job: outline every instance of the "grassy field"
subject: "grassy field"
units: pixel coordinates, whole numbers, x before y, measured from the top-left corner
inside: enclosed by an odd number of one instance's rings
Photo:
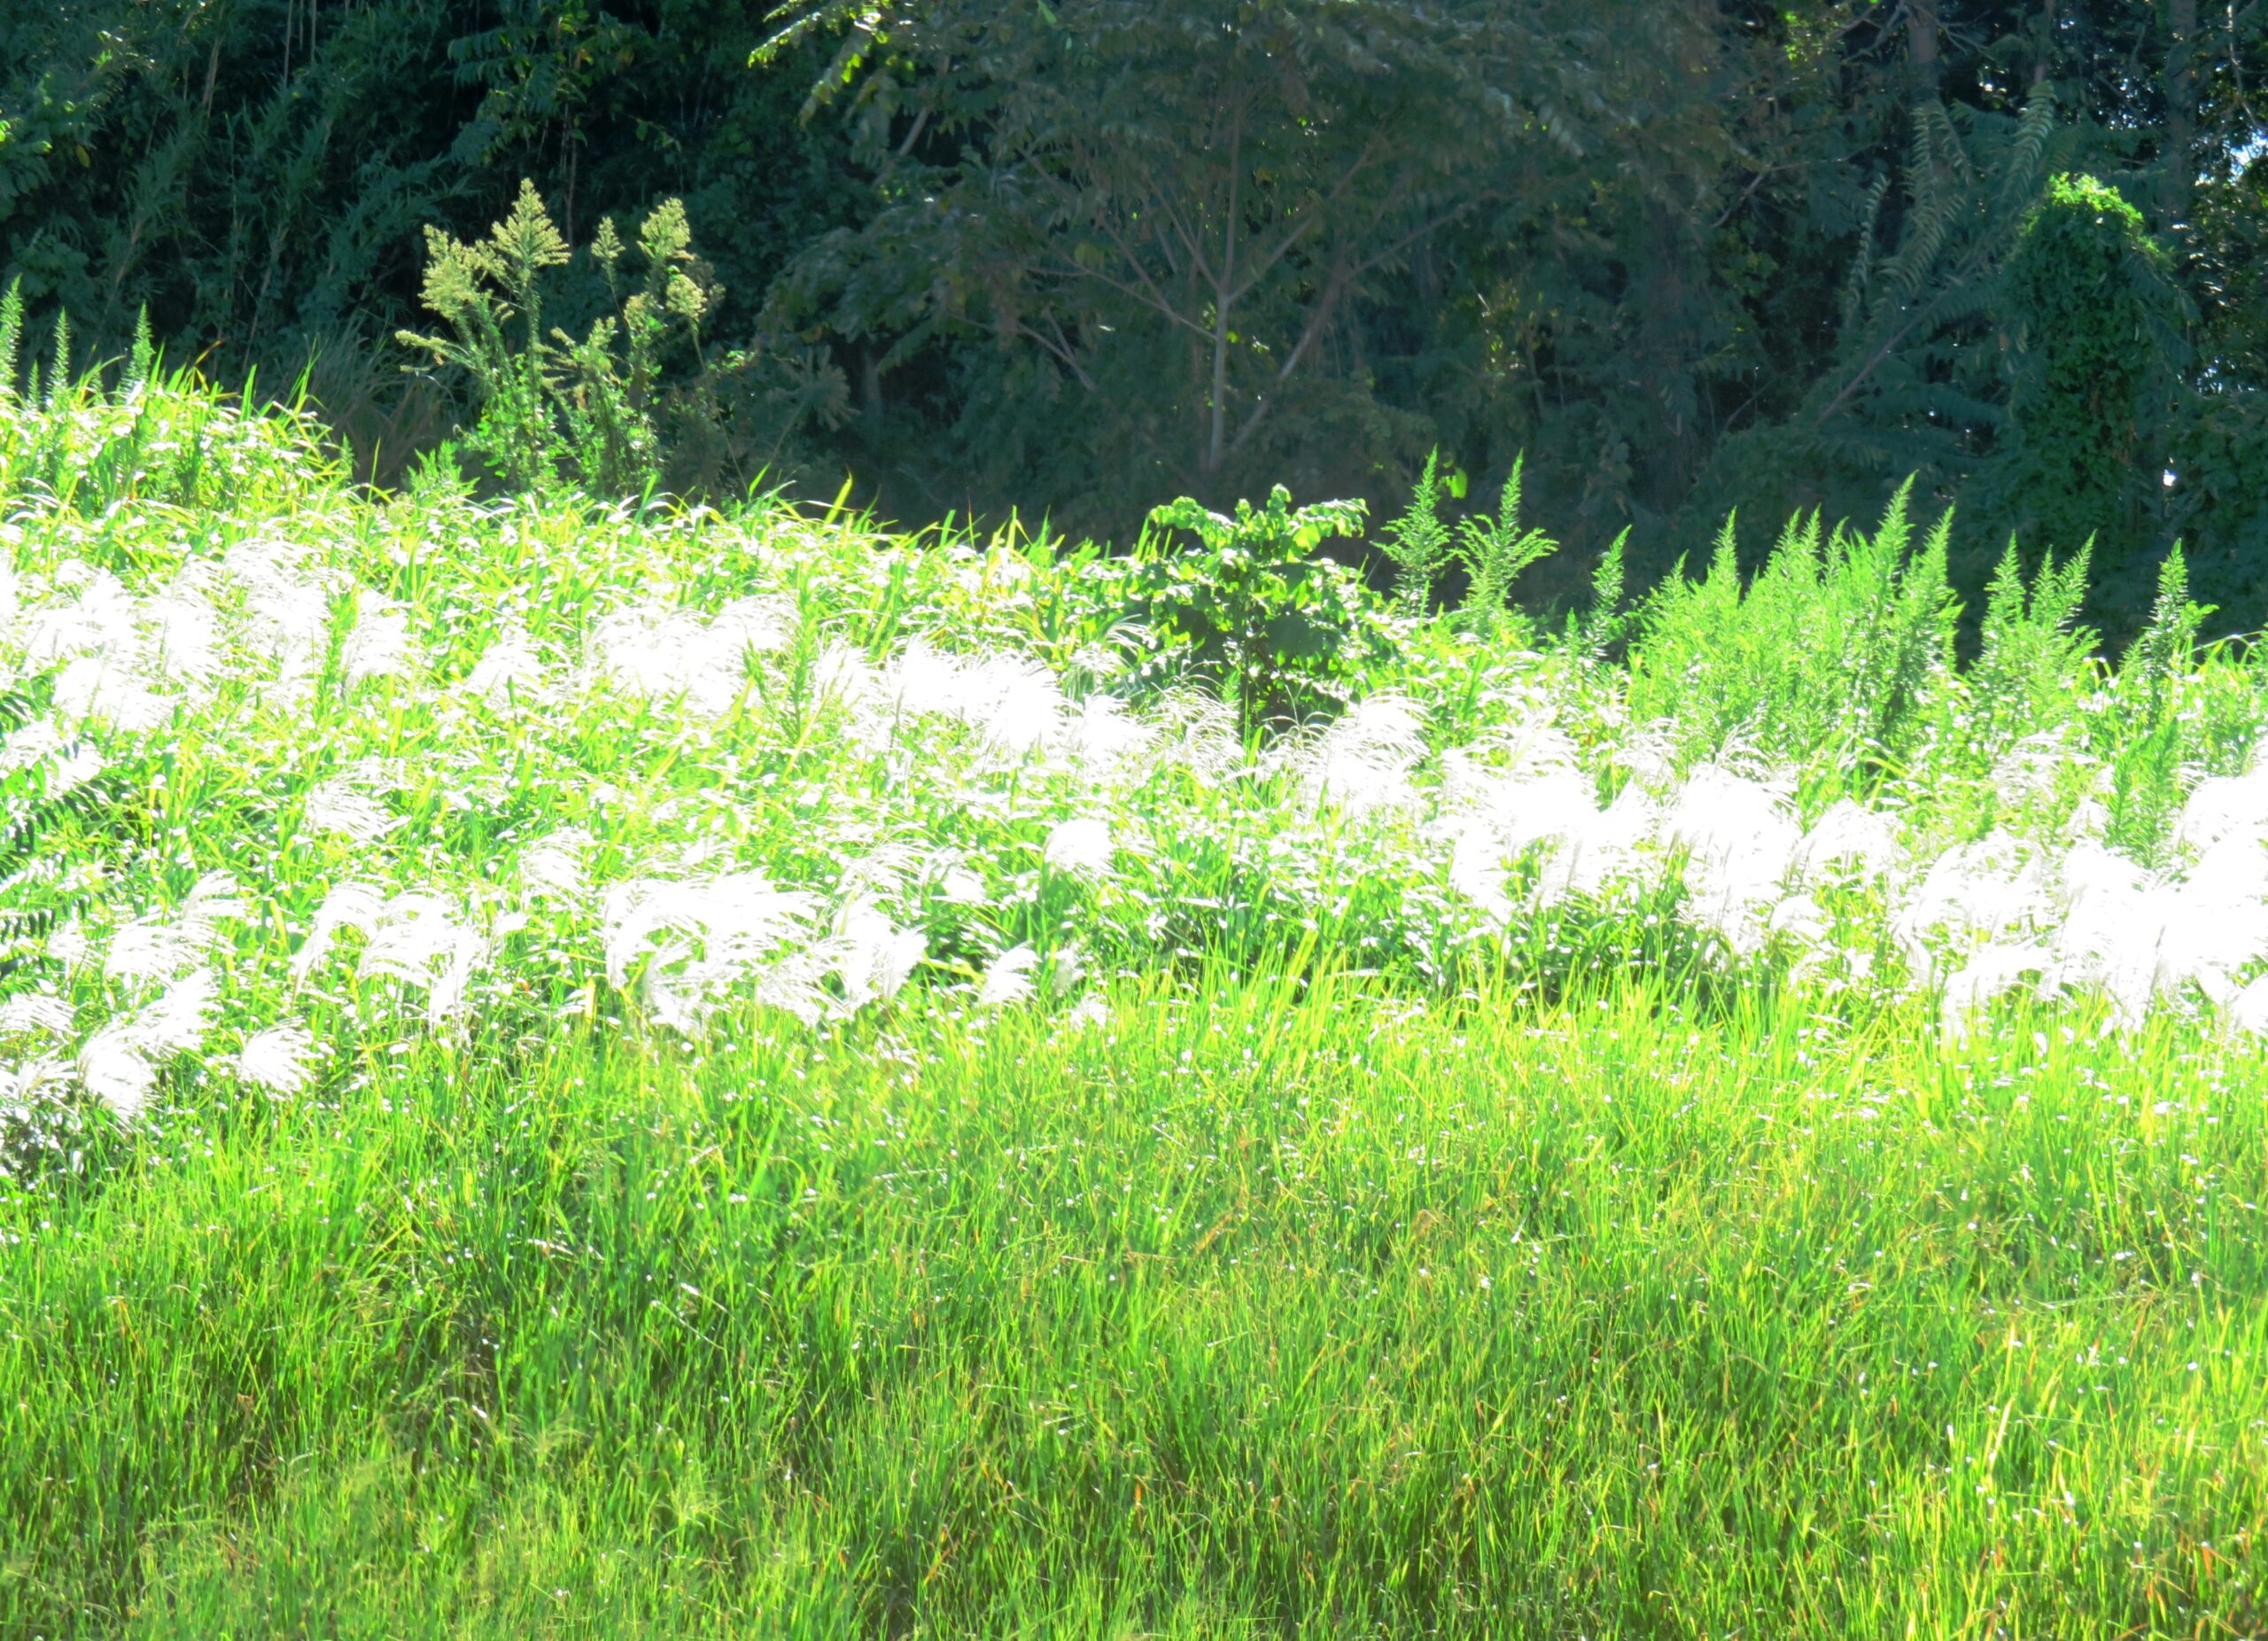
[[[570,1047],[516,1070],[428,1050],[349,1104],[221,1106],[105,1159],[94,1188],[10,1212],[0,1304],[0,1420],[11,1506],[0,1544],[11,1633],[165,1635],[2217,1635],[2259,1633],[2268,1507],[2268,1283],[2262,1066],[2174,1029],[2112,1044],[2051,1023],[1948,1053],[1912,1017],[1848,1026],[1783,1005],[1701,1015],[1631,988],[1540,1011],[1498,994],[1418,1011],[1348,985],[1225,983],[1125,989],[1105,1018],[1066,1032],[1028,1013],[973,1025],[927,1015],[830,1042],[767,1043],[698,1060]]]
[[[890,541],[843,517],[357,494],[290,417],[245,417],[194,385],[147,383],[0,403],[0,651],[16,684],[0,755],[10,961],[0,1017],[0,1633],[11,1636],[2238,1636],[2267,1633],[2268,1075],[2268,780],[2255,766],[2268,681],[2241,649],[2196,654],[2179,579],[2121,669],[2093,661],[2054,569],[2002,579],[1975,662],[1958,667],[1937,547],[1899,517],[1580,622],[1564,636],[1376,607],[1377,652],[1332,726],[1240,741],[1205,680],[1161,675],[1111,566],[1045,541]]]

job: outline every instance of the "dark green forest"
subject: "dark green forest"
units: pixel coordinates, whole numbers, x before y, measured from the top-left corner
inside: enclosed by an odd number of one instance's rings
[[[562,362],[618,355],[658,437],[649,465],[668,488],[720,494],[787,481],[827,500],[842,486],[891,519],[1026,517],[1122,541],[1169,496],[1350,495],[1394,511],[1432,450],[1477,502],[1523,458],[1528,514],[1569,543],[1528,588],[1550,603],[1622,534],[1637,579],[1703,556],[1730,514],[1743,557],[1760,559],[1792,513],[1871,519],[1908,474],[1928,505],[1955,507],[1956,579],[1977,587],[2013,533],[2029,559],[2092,547],[2089,617],[2115,643],[2144,616],[2158,566],[2178,541],[2222,632],[2268,620],[2268,0],[1808,0],[1793,5],[1627,0],[826,0],[781,8],[707,0],[18,0],[0,12],[0,284],[17,279],[37,331],[66,315],[71,366],[125,353],[143,316],[167,358],[270,393],[300,383],[374,481],[394,483],[474,415],[478,370],[402,340],[489,299],[435,274],[533,186],[559,238],[531,264]]]

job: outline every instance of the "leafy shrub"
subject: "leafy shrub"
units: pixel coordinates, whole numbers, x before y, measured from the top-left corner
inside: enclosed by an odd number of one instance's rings
[[[545,489],[570,478],[598,494],[632,495],[650,490],[665,477],[665,433],[678,433],[695,478],[709,488],[733,471],[744,478],[771,468],[796,431],[812,420],[835,426],[847,415],[847,382],[812,356],[735,349],[711,361],[703,352],[701,326],[720,293],[709,267],[693,253],[682,202],[664,199],[640,226],[637,248],[643,269],[634,289],[626,289],[623,264],[628,251],[611,219],[603,219],[589,249],[616,311],[598,316],[582,337],[542,326],[545,270],[565,266],[573,256],[531,183],[524,182],[511,213],[485,239],[468,244],[430,227],[423,303],[450,325],[447,338],[402,331],[398,339],[468,378],[480,409],[469,444],[512,489]],[[680,340],[696,362],[691,377],[665,391],[666,356]]]
[[[99,758],[84,741],[57,736],[45,747],[35,742],[11,747],[19,758],[0,776],[0,992],[19,988],[22,976],[35,971],[46,938],[58,924],[83,912],[101,880],[99,868],[56,845],[55,835],[67,822],[96,820],[120,797],[115,782],[99,774]],[[34,677],[0,695],[0,735],[16,738],[46,708],[52,692],[52,677]]]
[[[2194,668],[2196,638],[2210,609],[2190,600],[2185,556],[2177,546],[2161,566],[2150,619],[2128,651],[2116,683],[2124,732],[2111,764],[2112,798],[2109,838],[2143,859],[2155,859],[2171,828],[2184,795],[2184,761],[2197,751],[2181,724],[2187,681]]]
[[[1953,675],[1955,607],[1945,569],[1951,515],[1941,517],[1915,552],[1907,509],[1910,486],[1901,489],[1871,536],[1839,526],[1824,532],[1818,514],[1791,521],[1753,583],[1744,584],[1728,519],[1705,575],[1697,582],[1675,575],[1649,601],[1630,684],[1633,716],[1671,723],[1687,746],[1716,748],[1736,740],[1772,758],[1800,758],[1843,781],[1901,766],[1927,731],[1933,686]]]
[[[1540,529],[1521,529],[1519,524],[1524,456],[1516,458],[1503,488],[1497,516],[1474,515],[1460,522],[1456,555],[1471,578],[1463,609],[1482,634],[1492,633],[1510,598],[1511,587],[1523,572],[1557,550],[1558,543]],[[1619,592],[1620,542],[1611,550]]]
[[[1465,479],[1461,471],[1440,476],[1437,449],[1430,454],[1413,490],[1409,509],[1382,535],[1384,548],[1396,568],[1396,600],[1406,614],[1421,615],[1428,609],[1433,583],[1452,563],[1462,568],[1469,578],[1459,611],[1466,625],[1482,637],[1494,635],[1514,583],[1524,571],[1557,550],[1558,543],[1540,529],[1519,527],[1524,457],[1517,458],[1503,488],[1498,515],[1473,514],[1460,520],[1454,533],[1439,516],[1442,492],[1460,500],[1465,493]],[[1622,546],[1619,541],[1610,553],[1619,597]]]
[[[1415,485],[1408,510],[1381,533],[1381,547],[1395,567],[1395,599],[1406,614],[1424,615],[1429,607],[1433,582],[1456,557],[1449,529],[1439,517],[1439,498],[1443,488],[1460,500],[1466,487],[1463,473],[1457,471],[1444,478],[1438,473],[1439,450],[1431,451]]]
[[[88,911],[105,879],[100,862],[67,836],[74,827],[101,823],[124,795],[117,781],[103,774],[92,749],[80,739],[37,733],[52,696],[53,677],[37,674],[0,694],[0,730],[10,753],[0,776],[0,998],[9,999],[0,1015],[0,1038],[42,1035],[71,1020],[70,1006],[50,992],[33,992],[33,983],[58,968],[49,945],[58,928]],[[67,1158],[86,1132],[86,1113],[76,1105],[46,1097],[62,1078],[61,1063],[35,1055],[0,1073],[0,1177],[27,1178]]]
[[[2149,237],[2142,215],[2115,189],[2089,175],[2055,175],[2022,223],[2006,272],[2007,294],[2020,349],[2009,403],[2011,445],[1984,487],[2017,531],[2052,548],[2070,548],[2098,535],[2118,550],[2097,554],[2098,605],[2107,610],[2140,609],[2154,554],[2148,552],[2163,489],[2148,457],[2174,382],[2173,367],[2184,359],[2182,299],[2172,284],[2168,254]]]
[[[70,317],[59,312],[53,320],[46,364],[22,365],[27,322],[19,280],[0,296],[0,492],[32,495],[95,516],[120,502],[192,509],[221,502],[284,508],[327,487],[334,475],[317,428],[299,407],[269,405],[248,416],[239,400],[216,393],[190,369],[163,369],[144,323],[126,359],[112,368],[74,366]]]
[[[1312,552],[1326,537],[1359,535],[1366,509],[1361,502],[1329,502],[1293,509],[1288,490],[1278,485],[1258,509],[1241,499],[1232,517],[1208,510],[1187,496],[1153,510],[1152,523],[1168,530],[1189,530],[1199,537],[1199,551],[1148,556],[1135,573],[1133,615],[1148,623],[1165,645],[1166,659],[1218,677],[1234,694],[1239,732],[1247,740],[1270,718],[1298,718],[1341,696],[1337,687],[1365,656],[1380,652],[1384,642],[1368,593],[1352,572]]]

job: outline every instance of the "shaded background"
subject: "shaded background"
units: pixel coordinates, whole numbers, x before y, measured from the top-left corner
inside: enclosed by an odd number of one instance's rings
[[[765,8],[704,0],[66,0],[0,12],[0,277],[20,276],[35,315],[68,311],[82,359],[123,349],[143,310],[171,357],[273,387],[300,372],[370,477],[389,482],[462,416],[462,385],[409,369],[426,223],[477,235],[532,177],[570,240],[678,195],[725,294],[707,332],[761,359],[729,431],[686,455],[690,478],[718,490],[786,478],[830,496],[848,472],[861,498],[901,522],[1021,512],[1122,541],[1151,504],[1185,491],[1216,502],[1285,481],[1302,498],[1360,494],[1391,513],[1430,447],[1471,475],[1477,503],[1525,451],[1529,513],[1569,544],[1526,590],[1548,604],[1625,528],[1640,582],[1705,549],[1734,509],[1743,556],[1759,557],[1795,509],[1870,520],[1908,472],[1927,501],[1957,503],[1956,579],[1975,588],[2013,533],[2031,556],[2095,541],[2088,615],[2116,644],[2145,614],[2156,565],[2178,538],[2221,632],[2268,620],[2268,163],[2254,163],[2268,130],[2268,0],[1674,4],[1668,0],[944,0]],[[571,325],[598,308],[599,281],[583,261],[563,273],[555,313]]]

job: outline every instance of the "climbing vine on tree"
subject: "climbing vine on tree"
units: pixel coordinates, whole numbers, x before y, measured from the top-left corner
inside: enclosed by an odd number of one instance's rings
[[[2023,226],[2005,274],[2005,300],[2017,349],[2009,406],[2011,440],[1995,480],[2010,521],[2027,541],[2069,551],[2098,535],[2128,547],[2150,536],[2155,501],[2145,456],[2162,437],[2174,382],[2171,367],[2183,354],[2181,300],[2171,281],[2167,254],[2149,234],[2140,213],[2115,189],[2090,175],[2054,176]],[[2100,569],[2116,577],[2124,566],[2098,554]]]

